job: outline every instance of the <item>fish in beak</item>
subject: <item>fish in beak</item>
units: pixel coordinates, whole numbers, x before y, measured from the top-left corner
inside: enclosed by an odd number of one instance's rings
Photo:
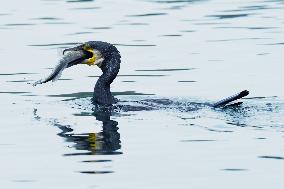
[[[100,67],[104,59],[99,51],[98,51],[94,49],[89,45],[88,44],[84,44],[71,48],[65,49],[63,52],[63,56],[59,62],[50,74],[49,76],[44,79],[35,82],[33,85],[34,86],[45,83],[51,81],[56,81],[61,75],[64,69],[76,65],[81,64],[85,64],[90,66],[93,65],[97,65]]]

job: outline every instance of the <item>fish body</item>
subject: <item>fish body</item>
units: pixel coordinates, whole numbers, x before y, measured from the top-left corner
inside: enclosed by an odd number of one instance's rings
[[[34,83],[33,82],[33,86],[37,86],[36,85],[45,83],[51,81],[53,82],[59,79],[60,78],[62,73],[65,68],[70,67],[77,64],[81,62],[85,59],[85,55],[84,52],[80,51],[72,51],[63,56],[50,74],[44,79],[39,80]]]

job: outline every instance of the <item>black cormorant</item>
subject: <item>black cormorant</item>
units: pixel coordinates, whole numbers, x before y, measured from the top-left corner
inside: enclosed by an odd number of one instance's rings
[[[90,41],[72,48],[64,49],[63,54],[69,52],[60,62],[50,75],[46,79],[37,81],[34,85],[35,85],[47,82],[51,80],[54,80],[59,77],[64,68],[79,64],[96,65],[102,70],[103,74],[99,78],[95,86],[93,96],[93,102],[97,105],[109,106],[117,102],[117,99],[114,98],[110,90],[110,86],[113,81],[116,77],[118,73],[120,68],[121,58],[120,53],[115,46],[109,43],[100,41]],[[241,98],[248,95],[250,93],[246,90],[241,92],[210,105],[212,107],[219,107],[224,106],[233,101]]]

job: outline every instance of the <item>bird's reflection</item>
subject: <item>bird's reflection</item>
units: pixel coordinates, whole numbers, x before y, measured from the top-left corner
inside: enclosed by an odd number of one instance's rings
[[[66,142],[74,143],[73,147],[77,150],[81,151],[86,151],[88,152],[83,152],[64,154],[64,156],[87,155],[114,155],[123,153],[118,151],[121,147],[120,135],[118,132],[118,122],[110,119],[112,112],[108,110],[104,110],[100,109],[101,110],[95,110],[92,114],[97,120],[102,122],[102,131],[97,133],[73,133],[73,130],[70,125],[64,125],[57,122],[59,121],[53,121],[53,125],[59,128],[62,131],[57,135],[64,138]],[[37,120],[41,118],[37,115],[37,111],[35,108],[34,112],[34,116]]]

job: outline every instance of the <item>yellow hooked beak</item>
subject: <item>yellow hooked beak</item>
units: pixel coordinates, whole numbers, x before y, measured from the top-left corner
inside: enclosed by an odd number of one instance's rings
[[[88,45],[84,45],[83,49],[86,51],[90,52],[92,55],[92,57],[88,59],[85,60],[84,63],[90,66],[93,65],[95,65],[95,63],[97,59],[96,54],[93,49],[93,48]]]

